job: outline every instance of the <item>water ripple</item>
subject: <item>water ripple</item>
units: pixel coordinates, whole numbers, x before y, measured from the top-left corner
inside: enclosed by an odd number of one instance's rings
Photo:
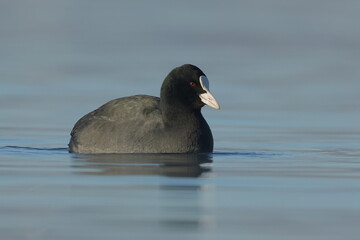
[[[57,153],[67,153],[67,148],[42,148],[32,147],[14,146],[2,146],[4,147],[0,147],[0,150],[2,150],[10,152],[27,153],[25,152],[31,153],[38,152]]]
[[[237,151],[214,151],[213,156],[222,156],[227,157],[225,156],[247,157],[251,157],[264,158],[280,156],[283,154],[271,152],[255,152]]]

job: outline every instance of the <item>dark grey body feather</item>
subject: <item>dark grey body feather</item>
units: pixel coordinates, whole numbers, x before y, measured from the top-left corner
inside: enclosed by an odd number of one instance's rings
[[[81,118],[75,125],[71,133],[71,139],[69,145],[70,152],[85,153],[178,153],[201,152],[212,152],[213,148],[213,138],[209,127],[200,112],[191,114],[187,116],[180,116],[176,123],[168,124],[165,123],[160,108],[160,99],[156,97],[141,95],[126,97],[113,100]]]

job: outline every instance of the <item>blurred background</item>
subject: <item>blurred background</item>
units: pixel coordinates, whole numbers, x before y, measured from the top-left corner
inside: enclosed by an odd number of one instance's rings
[[[298,1],[270,0],[242,1],[151,1],[112,1],[24,0],[14,1],[0,0],[0,118],[1,128],[38,127],[69,131],[78,118],[109,100],[114,98],[141,93],[158,96],[162,80],[172,68],[185,63],[191,63],[200,67],[209,77],[212,91],[219,101],[223,110],[215,111],[205,108],[205,114],[216,128],[217,121],[240,121],[244,124],[264,120],[258,124],[285,123],[325,125],[329,127],[342,123],[344,128],[359,126],[360,58],[359,1],[306,0]]]

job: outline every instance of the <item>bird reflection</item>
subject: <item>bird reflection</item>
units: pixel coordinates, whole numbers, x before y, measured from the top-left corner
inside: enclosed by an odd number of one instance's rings
[[[74,166],[82,169],[77,173],[96,175],[153,175],[179,177],[200,177],[203,173],[211,171],[211,169],[208,163],[212,163],[212,154],[90,154],[77,154],[72,156],[76,161],[74,162]]]

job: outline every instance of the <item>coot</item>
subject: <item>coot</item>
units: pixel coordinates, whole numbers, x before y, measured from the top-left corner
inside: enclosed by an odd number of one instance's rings
[[[75,125],[71,133],[71,138],[69,144],[69,152],[76,153],[208,153],[213,151],[213,137],[210,128],[201,113],[201,109],[205,104],[217,109],[221,109],[209,89],[209,82],[205,74],[197,66],[186,64],[172,70],[167,76],[162,84],[160,98],[146,95],[137,95],[115,99],[105,104],[81,118]]]

